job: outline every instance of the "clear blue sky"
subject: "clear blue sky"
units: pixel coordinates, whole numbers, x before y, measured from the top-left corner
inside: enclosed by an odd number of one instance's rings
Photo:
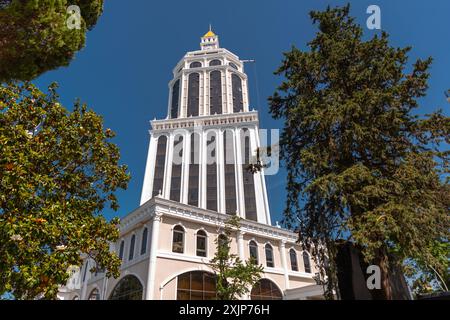
[[[273,121],[268,112],[267,98],[282,80],[273,75],[282,58],[282,52],[288,50],[293,45],[305,49],[306,43],[314,37],[316,30],[308,16],[310,10],[321,10],[328,6],[344,5],[348,1],[302,0],[264,0],[246,1],[240,0],[216,1],[150,1],[146,0],[114,1],[106,0],[104,11],[95,28],[87,34],[87,46],[76,55],[70,66],[46,73],[34,82],[42,89],[54,80],[60,84],[59,94],[65,106],[71,109],[74,100],[78,97],[103,117],[106,125],[118,134],[114,141],[121,149],[121,162],[128,165],[132,176],[128,189],[118,194],[121,207],[117,214],[107,209],[104,214],[109,218],[116,214],[122,217],[138,206],[140,197],[148,146],[149,119],[166,117],[168,93],[167,83],[171,79],[172,69],[185,52],[198,49],[200,38],[207,30],[210,22],[220,38],[221,46],[227,48],[243,59],[256,59],[256,66],[248,65],[246,70],[249,76],[250,105],[259,111],[261,128],[280,128],[280,122]],[[381,7],[382,29],[390,33],[392,45],[402,47],[410,45],[414,48],[410,55],[411,61],[419,57],[433,56],[434,60],[431,70],[430,88],[427,97],[421,101],[420,113],[427,113],[439,107],[448,109],[450,105],[445,101],[443,92],[450,87],[450,0],[393,0],[373,1],[352,1],[351,13],[364,28],[366,37],[370,37],[376,32],[365,28],[367,16],[366,8],[373,3]],[[273,222],[280,219],[285,201],[285,175],[283,169],[279,174],[266,179]],[[255,73],[258,81],[259,100],[257,96]]]

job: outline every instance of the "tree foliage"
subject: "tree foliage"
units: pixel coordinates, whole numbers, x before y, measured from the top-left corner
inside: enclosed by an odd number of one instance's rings
[[[362,29],[349,14],[349,6],[310,12],[313,22],[319,29],[314,39],[308,43],[309,51],[303,51],[295,47],[285,54],[282,64],[276,73],[286,78],[269,99],[271,114],[276,118],[285,120],[280,142],[282,158],[287,166],[287,203],[284,220],[287,226],[299,226],[301,239],[307,246],[313,244],[316,249],[326,245],[327,250],[319,250],[318,255],[335,254],[334,240],[346,237],[363,247],[366,260],[379,265],[382,271],[383,298],[391,298],[392,292],[389,283],[389,263],[388,256],[395,256],[400,263],[408,260],[418,262],[419,272],[430,272],[430,266],[442,273],[447,269],[448,260],[434,250],[434,243],[448,243],[450,222],[449,217],[450,192],[448,181],[443,181],[448,172],[448,150],[442,151],[443,143],[449,144],[450,119],[439,111],[427,116],[417,116],[414,112],[419,106],[418,100],[426,94],[431,58],[415,61],[412,66],[407,65],[409,48],[395,48],[389,45],[387,32],[381,33],[364,42]],[[329,288],[335,287],[335,276],[329,272]]]
[[[216,274],[217,284],[217,298],[220,300],[237,300],[250,291],[252,287],[261,277],[263,271],[263,267],[257,264],[251,259],[244,262],[235,254],[231,254],[231,242],[232,236],[240,227],[238,216],[232,216],[226,223],[224,228],[223,237],[219,237],[215,239],[216,249],[216,254],[209,264]]]
[[[19,0],[0,1],[0,82],[12,80],[30,80],[49,70],[68,65],[73,58],[76,52],[83,48],[85,44],[86,32],[94,27],[103,9],[103,0],[76,0],[72,1],[60,0],[29,0],[25,1]],[[68,5],[77,5],[80,9],[81,18],[80,23],[80,28],[68,28],[67,21],[72,17],[71,12],[67,12]]]
[[[3,84],[0,89],[0,294],[11,291],[17,299],[38,297],[55,298],[58,286],[65,284],[69,276],[67,271],[70,266],[81,266],[81,255],[86,254],[95,260],[99,269],[106,268],[109,275],[118,276],[120,262],[117,256],[109,250],[109,243],[118,237],[118,218],[108,222],[100,213],[107,205],[117,211],[118,205],[115,193],[116,189],[126,189],[129,178],[126,166],[119,164],[119,149],[109,140],[115,136],[112,130],[103,128],[103,118],[76,101],[73,112],[67,111],[59,102],[55,84],[50,86],[47,95],[31,84]]]

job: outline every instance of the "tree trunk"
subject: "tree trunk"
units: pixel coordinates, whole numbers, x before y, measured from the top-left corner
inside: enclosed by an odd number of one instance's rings
[[[389,260],[386,248],[382,246],[378,253],[377,261],[380,268],[381,274],[381,287],[380,294],[378,298],[385,300],[393,300],[392,285],[390,279],[390,271]]]

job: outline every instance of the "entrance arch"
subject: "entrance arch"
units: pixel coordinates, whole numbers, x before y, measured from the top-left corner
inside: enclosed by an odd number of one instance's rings
[[[253,287],[251,291],[251,300],[282,300],[282,292],[274,282],[268,279],[260,279]]]
[[[127,275],[118,282],[114,288],[108,300],[143,300],[143,286],[137,277],[133,275]]]
[[[212,300],[216,299],[216,276],[211,273],[203,271],[190,271],[177,276],[177,300]]]

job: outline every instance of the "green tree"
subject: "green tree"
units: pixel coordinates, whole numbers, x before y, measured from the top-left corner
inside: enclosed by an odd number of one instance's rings
[[[448,243],[450,226],[449,215],[450,193],[448,181],[443,181],[448,172],[448,151],[441,151],[443,142],[449,143],[450,120],[439,111],[427,116],[417,116],[412,113],[419,106],[418,99],[426,95],[429,65],[433,59],[418,60],[411,66],[407,65],[409,48],[395,48],[389,45],[387,32],[381,33],[364,42],[362,29],[349,14],[350,6],[310,12],[313,23],[319,25],[316,37],[308,43],[309,50],[303,51],[294,47],[284,55],[284,59],[276,74],[286,78],[269,100],[271,114],[278,119],[285,119],[280,141],[282,158],[287,168],[287,202],[284,221],[289,228],[299,224],[300,237],[305,245],[314,247],[320,263],[325,255],[335,256],[335,239],[349,239],[362,247],[365,259],[380,266],[382,273],[382,290],[380,298],[392,299],[392,290],[389,284],[389,264],[402,263],[407,260],[422,262],[441,273],[448,268],[448,258],[443,259],[433,250],[435,242]],[[328,272],[328,290],[335,287],[336,281],[332,265]]]
[[[11,80],[30,80],[49,70],[68,65],[73,58],[76,52],[83,48],[85,44],[86,32],[94,27],[103,9],[103,0],[75,0],[71,1],[61,0],[56,1],[52,0],[3,0],[0,4],[0,82],[5,82]],[[71,12],[67,12],[68,5],[77,5],[80,9],[80,28],[68,28],[67,21],[72,17]]]
[[[244,262],[235,254],[231,254],[231,242],[232,236],[236,231],[240,229],[239,216],[233,216],[226,221],[224,228],[224,232],[215,240],[216,248],[216,252],[214,258],[210,261],[210,266],[214,271],[217,278],[217,299],[222,300],[237,300],[242,296],[250,292],[252,287],[261,277],[263,271],[263,267],[257,264],[251,259]]]
[[[42,296],[50,299],[56,297],[58,286],[67,283],[69,266],[81,266],[81,254],[86,254],[95,260],[99,269],[106,268],[109,276],[118,276],[120,262],[117,256],[109,250],[109,243],[118,239],[118,218],[109,222],[99,213],[108,205],[115,210],[119,209],[115,193],[116,189],[126,189],[129,178],[126,166],[119,164],[119,149],[109,140],[115,136],[112,131],[103,127],[102,118],[76,101],[73,112],[67,111],[59,102],[55,84],[50,85],[48,94],[43,93],[31,83],[0,85],[0,295],[10,292],[18,299],[29,299]]]

